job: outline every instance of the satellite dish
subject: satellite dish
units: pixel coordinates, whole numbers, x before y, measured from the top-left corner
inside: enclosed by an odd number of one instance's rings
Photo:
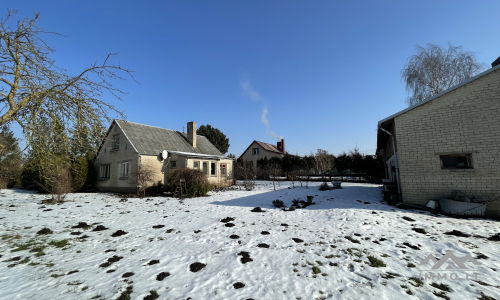
[[[161,154],[162,158],[165,159],[168,157],[168,151],[164,150],[163,151]]]

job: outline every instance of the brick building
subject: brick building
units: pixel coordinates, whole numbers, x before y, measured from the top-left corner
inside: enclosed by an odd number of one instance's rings
[[[452,190],[460,190],[471,196],[481,196],[494,202],[488,204],[486,215],[500,218],[500,57],[492,64],[492,68],[419,104],[411,106],[378,122],[377,153],[383,154],[387,177],[399,185],[402,202],[424,205],[430,200],[437,200],[443,197],[449,197]]]

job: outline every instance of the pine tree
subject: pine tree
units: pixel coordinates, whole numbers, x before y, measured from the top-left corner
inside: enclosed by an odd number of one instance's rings
[[[225,154],[228,150],[230,145],[229,142],[229,138],[218,129],[209,125],[202,125],[197,129],[197,134],[205,136],[221,153]]]

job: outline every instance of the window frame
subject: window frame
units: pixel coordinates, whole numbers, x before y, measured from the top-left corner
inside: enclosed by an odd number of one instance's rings
[[[104,165],[100,165],[100,175],[99,179],[103,180],[111,178],[110,177],[110,164],[102,164]]]
[[[227,164],[225,163],[221,163],[220,166],[220,174],[222,175],[226,175],[227,173]]]
[[[171,161],[170,164],[170,168],[173,169],[177,168],[177,161]]]
[[[119,168],[120,172],[119,173],[120,179],[127,179],[130,175],[130,162],[122,162],[121,164],[120,162]]]
[[[441,169],[444,170],[454,170],[467,169],[471,169],[475,168],[473,166],[472,153],[455,153],[453,154],[439,155]],[[448,158],[451,157],[465,157],[467,162],[467,165],[463,167],[457,167],[459,166],[451,167],[450,166],[446,167],[444,165],[443,158]]]
[[[252,154],[255,155],[259,155],[259,148],[252,148]]]
[[[200,161],[193,161],[193,169],[195,170],[199,170],[200,168]]]
[[[203,168],[202,171],[207,177],[209,172],[208,167],[208,162],[204,161],[202,164]]]
[[[117,150],[119,149],[119,145],[120,135],[118,134],[114,135],[113,134],[112,146],[112,150]]]

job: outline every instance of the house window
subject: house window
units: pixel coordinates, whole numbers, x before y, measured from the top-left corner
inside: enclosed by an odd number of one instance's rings
[[[176,162],[177,161],[173,161],[170,163],[170,167],[172,168],[176,168],[177,167]]]
[[[471,154],[454,154],[450,155],[440,155],[441,167],[441,169],[459,169],[472,168],[472,165]]]
[[[113,148],[111,149],[115,150],[119,149],[119,135],[114,135],[113,138]]]
[[[129,175],[130,171],[129,162],[123,162],[125,163],[120,163],[119,166],[120,174],[120,178],[127,178]]]
[[[254,148],[252,149],[253,155],[259,155],[259,148]]]
[[[199,168],[199,163],[200,162],[196,161],[194,162],[193,163],[193,169],[198,170]]]
[[[222,175],[226,175],[227,171],[226,173],[226,164],[220,164],[221,174]]]
[[[203,162],[203,173],[206,175],[208,175],[208,164],[207,162]]]
[[[110,177],[110,165],[108,164],[106,165],[101,165],[100,168],[100,178],[103,179],[109,179]]]
[[[211,175],[214,176],[216,175],[216,163],[211,163]]]

